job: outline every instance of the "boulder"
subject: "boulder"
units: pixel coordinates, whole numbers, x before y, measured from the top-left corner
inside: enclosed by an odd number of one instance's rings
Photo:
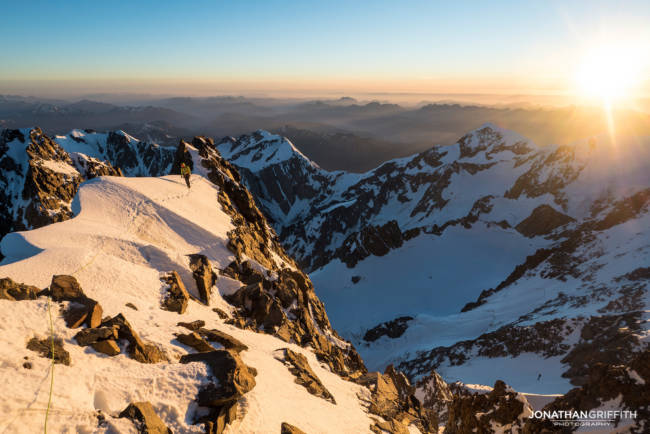
[[[383,434],[387,433],[394,434],[409,434],[410,432],[407,426],[400,422],[394,419],[390,419],[389,421],[376,421],[374,424],[370,426],[370,430],[374,433],[379,434]]]
[[[261,325],[267,330],[272,330],[276,327],[278,327],[287,319],[279,302],[264,290],[262,283],[259,282],[239,288],[235,293],[224,297],[229,302],[234,305],[245,309],[247,316],[255,320],[256,324]]]
[[[223,345],[225,349],[233,351],[237,353],[248,349],[248,347],[240,341],[233,337],[225,333],[215,329],[208,329],[202,328],[197,331],[200,335],[209,341],[213,342],[217,342],[222,345]]]
[[[118,335],[117,330],[111,327],[100,327],[98,328],[88,328],[84,329],[77,333],[74,337],[78,344],[82,346],[87,346],[95,343],[99,341],[110,339],[117,339]]]
[[[50,294],[53,301],[83,301],[86,297],[77,280],[74,276],[64,275],[54,275],[50,285]]]
[[[200,406],[213,407],[220,407],[225,404],[238,400],[246,393],[253,389],[256,383],[254,377],[256,372],[247,366],[236,353],[225,350],[214,350],[214,351],[192,354],[183,355],[180,360],[181,363],[200,362],[206,363],[209,366],[215,381],[202,388],[199,392],[197,401]]]
[[[119,415],[120,418],[127,418],[132,420],[138,428],[138,432],[142,434],[172,434],[171,428],[170,430],[155,412],[151,403],[144,401],[146,402],[137,402],[129,404]]]
[[[118,334],[118,338],[127,340],[129,344],[127,349],[130,357],[142,363],[160,363],[158,362],[169,361],[162,351],[156,346],[152,344],[143,342],[139,336],[132,327],[125,317],[120,313],[114,317],[104,320],[101,325],[102,327],[115,328]]]
[[[289,371],[295,376],[295,383],[299,384],[306,388],[309,393],[332,403],[333,404],[337,404],[333,396],[325,387],[317,376],[310,367],[306,358],[306,357],[299,353],[294,352],[287,348],[283,348],[283,353],[284,357],[283,362],[289,367]]]
[[[232,423],[237,417],[238,404],[236,400],[216,408],[213,408],[209,415],[201,420],[204,424],[206,434],[222,434],[228,424]]]
[[[223,310],[215,307],[215,308],[211,309],[222,319],[224,319],[228,318],[229,315]]]
[[[40,291],[37,287],[15,282],[9,278],[2,278],[0,281],[0,299],[15,301],[26,300],[33,300],[37,298]]]
[[[192,332],[188,334],[177,334],[176,339],[181,343],[185,345],[189,346],[193,348],[199,352],[207,352],[216,350],[211,345],[198,334],[196,332]]]
[[[62,338],[55,338],[53,343],[51,338],[40,339],[33,337],[27,344],[27,349],[34,351],[40,354],[40,356],[49,359],[54,358],[54,363],[60,363],[69,366],[71,361],[69,352],[64,349]]]
[[[91,344],[92,348],[96,351],[110,356],[114,356],[120,354],[121,351],[115,340],[111,339],[103,340],[95,342]]]
[[[281,434],[306,434],[305,432],[294,426],[288,423],[284,422],[281,425]]]
[[[177,325],[188,329],[192,331],[196,331],[205,326],[205,321],[201,320],[195,320],[197,321],[189,322],[178,322]]]
[[[216,274],[213,272],[211,264],[205,255],[197,254],[189,255],[190,261],[190,268],[193,274],[201,300],[207,305],[209,305],[211,290],[217,278]]]
[[[72,328],[77,328],[85,323],[89,327],[98,327],[101,321],[103,310],[97,301],[88,298],[84,298],[71,303],[65,311],[63,315],[67,327]]]
[[[180,277],[177,272],[172,271],[160,279],[169,285],[167,297],[163,301],[162,305],[164,309],[182,314],[184,313],[187,307],[190,297]]]

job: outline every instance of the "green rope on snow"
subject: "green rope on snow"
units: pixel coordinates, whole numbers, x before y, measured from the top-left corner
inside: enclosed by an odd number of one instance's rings
[[[54,337],[53,322],[51,310],[51,305],[50,298],[48,295],[48,310],[50,326],[51,348],[52,357],[51,368],[51,377],[49,394],[47,407],[45,415],[44,428],[44,433],[47,434],[47,424],[52,398],[52,394],[54,382],[54,367],[55,363],[54,350],[55,352],[54,343]]]

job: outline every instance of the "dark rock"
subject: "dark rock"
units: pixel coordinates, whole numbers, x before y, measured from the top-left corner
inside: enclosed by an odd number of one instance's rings
[[[84,324],[87,320],[89,313],[87,307],[83,304],[71,302],[67,309],[63,313],[63,317],[68,328],[77,328]]]
[[[530,238],[537,236],[546,235],[550,233],[557,228],[565,225],[576,220],[557,211],[549,205],[543,204],[533,210],[529,217],[520,222],[515,228],[519,232],[523,235]]]
[[[101,327],[97,328],[87,328],[82,330],[75,335],[74,338],[80,346],[85,346],[90,345],[99,341],[110,339],[117,339],[117,331],[115,328],[107,327]]]
[[[137,311],[138,309],[135,305],[129,302],[125,304],[125,306]]]
[[[192,331],[196,331],[205,326],[205,321],[201,320],[195,320],[197,321],[189,322],[178,322],[177,325],[188,329]]]
[[[127,349],[130,357],[142,363],[158,363],[168,360],[162,351],[155,345],[143,342],[124,316],[120,313],[114,317],[103,320],[101,326],[116,329],[118,334],[118,339],[123,339],[128,341],[128,345]]]
[[[256,383],[254,377],[253,371],[246,365],[236,353],[225,350],[216,350],[214,351],[183,355],[180,360],[181,363],[200,362],[206,363],[210,368],[212,374],[216,381],[209,384],[200,390],[197,401],[200,406],[213,407],[219,407],[225,404],[235,401],[254,388]]]
[[[403,335],[406,330],[407,330],[409,321],[413,320],[413,317],[407,316],[403,316],[381,324],[369,330],[364,334],[363,339],[368,342],[373,342],[383,336],[386,336],[390,338],[395,339]]]
[[[521,432],[524,423],[519,419],[524,411],[525,406],[531,409],[524,396],[507,387],[503,381],[497,380],[492,391],[486,394],[477,393],[468,395],[455,396],[449,407],[448,421],[445,432],[451,434],[463,434],[469,432],[492,432],[496,429],[507,426],[514,432],[517,426]]]
[[[345,240],[341,246],[336,252],[335,256],[339,258],[350,268],[366,257],[373,255],[378,256],[384,256],[391,250],[401,247],[404,241],[404,237],[396,220],[392,220],[383,225],[369,226],[364,227],[360,232],[349,235]]]
[[[16,301],[25,300],[33,300],[37,298],[40,291],[37,287],[15,282],[9,278],[2,278],[0,281],[0,299]]]
[[[212,287],[213,287],[217,279],[216,275],[212,270],[210,262],[205,255],[193,254],[189,255],[190,261],[190,267],[198,289],[201,300],[207,305],[209,305],[209,301]]]
[[[22,368],[28,369],[32,369],[32,364],[29,362],[24,362],[22,366],[24,367]]]
[[[281,434],[306,434],[305,432],[294,426],[288,423],[284,422],[281,425]]]
[[[212,408],[212,410],[208,416],[203,418],[199,421],[204,423],[205,430],[206,434],[222,434],[228,424],[232,423],[237,417],[238,404],[237,401],[233,401],[216,408]]]
[[[185,345],[189,346],[193,348],[199,352],[206,352],[213,351],[216,349],[213,347],[198,334],[196,332],[192,332],[188,334],[177,334],[176,339],[181,343]]]
[[[427,409],[431,409],[437,416],[439,423],[445,424],[447,422],[448,408],[454,396],[452,391],[448,384],[443,380],[437,372],[433,371],[430,374],[417,381],[416,388],[423,394],[422,402],[422,406]]]
[[[358,283],[361,279],[361,276],[352,276],[351,278],[351,282],[354,284]]]
[[[108,340],[103,340],[95,342],[91,344],[92,348],[96,351],[107,355],[112,356],[118,355],[121,351],[115,340],[111,339],[106,339]]]
[[[87,306],[88,312],[86,323],[87,327],[93,328],[97,327],[101,324],[103,311],[99,303],[91,299],[86,299],[85,305]]]
[[[136,402],[128,405],[126,409],[122,411],[119,415],[120,418],[127,418],[132,420],[137,425],[139,434],[172,434],[171,428],[170,430],[155,412],[153,406],[148,402]]]
[[[373,433],[380,434],[384,434],[387,432],[391,434],[409,434],[410,432],[408,428],[402,423],[394,419],[391,419],[387,421],[376,421],[372,426],[371,424],[370,429]]]
[[[267,329],[271,329],[282,324],[286,317],[279,302],[276,300],[263,289],[262,283],[257,283],[242,287],[233,294],[223,297],[230,303],[246,310],[248,316],[255,320],[258,324],[262,325]]]
[[[213,342],[217,342],[222,345],[223,345],[225,349],[233,351],[237,353],[248,349],[248,347],[240,341],[229,335],[225,333],[215,329],[206,329],[202,328],[197,331],[200,335],[209,341]]]
[[[169,285],[167,297],[164,299],[162,304],[164,309],[182,314],[184,313],[187,307],[190,297],[180,277],[177,272],[172,271],[161,279]]]
[[[358,379],[358,383],[369,388],[372,394],[368,407],[370,413],[380,416],[388,422],[388,426],[380,422],[377,428],[384,429],[390,427],[390,432],[403,432],[404,428],[408,431],[408,425],[415,424],[421,432],[437,432],[438,422],[437,414],[433,410],[422,407],[420,402],[415,396],[415,390],[403,373],[396,371],[390,364],[383,375],[378,372],[368,373]]]
[[[284,358],[282,359],[289,368],[290,372],[295,376],[295,382],[305,387],[310,394],[325,399],[333,404],[337,404],[333,396],[325,387],[310,367],[306,358],[306,357],[287,348],[283,348],[283,354]]]
[[[50,287],[50,293],[53,301],[84,301],[86,297],[77,280],[74,276],[62,275],[54,275]]]
[[[52,359],[54,356],[54,362],[70,366],[70,355],[64,348],[62,339],[58,338],[50,338],[40,339],[33,337],[27,344],[27,349],[34,351],[39,353],[41,357]]]
[[[214,307],[216,308],[212,308],[213,312],[217,313],[217,314],[221,319],[225,319],[229,317],[229,316],[224,310]]]
[[[78,328],[84,323],[89,327],[97,327],[101,322],[101,318],[103,311],[98,302],[88,298],[82,298],[75,302],[71,302],[67,309],[65,310],[63,315],[67,327],[72,328]]]

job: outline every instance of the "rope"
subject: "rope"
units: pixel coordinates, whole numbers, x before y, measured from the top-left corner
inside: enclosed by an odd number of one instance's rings
[[[51,377],[49,394],[47,407],[45,415],[44,428],[44,433],[47,434],[47,423],[50,409],[51,405],[53,388],[54,382],[54,366],[55,362],[54,351],[54,335],[53,320],[52,318],[50,296],[48,296],[48,310],[50,326],[51,346],[52,359],[51,366]]]

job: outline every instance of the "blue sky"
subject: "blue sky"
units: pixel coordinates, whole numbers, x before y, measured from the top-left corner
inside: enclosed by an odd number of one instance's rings
[[[4,61],[0,65],[0,87],[33,82],[106,82],[117,88],[126,83],[155,82],[164,87],[165,83],[254,83],[260,86],[286,85],[316,86],[328,83],[413,87],[434,85],[442,89],[462,83],[473,84],[475,88],[517,86],[543,89],[561,86],[582,51],[602,39],[649,40],[650,4],[646,1],[469,1],[461,2],[439,1],[185,1],[2,1],[2,22],[0,33]]]

